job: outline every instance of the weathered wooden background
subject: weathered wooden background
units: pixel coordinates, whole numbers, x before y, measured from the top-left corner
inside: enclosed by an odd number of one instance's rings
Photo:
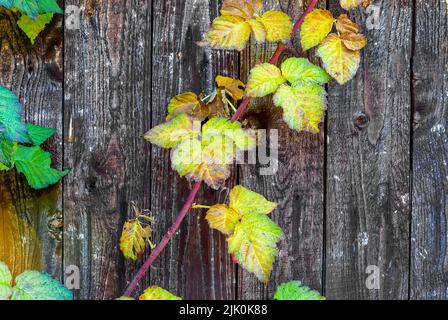
[[[280,203],[272,217],[285,229],[286,235],[267,288],[231,262],[222,235],[209,229],[202,211],[192,210],[178,233],[151,270],[144,285],[159,285],[187,299],[269,299],[278,283],[296,278],[332,299],[448,299],[448,9],[446,0],[375,0],[374,4],[380,8],[380,26],[370,30],[365,26],[369,16],[363,9],[350,12],[370,41],[363,51],[361,67],[354,80],[343,87],[333,83],[328,86],[329,106],[326,121],[319,135],[299,134],[286,128],[269,99],[258,99],[244,117],[254,127],[279,129],[279,172],[273,176],[261,176],[256,165],[238,166],[227,185],[228,189],[238,182]],[[6,260],[17,273],[26,268],[42,269],[62,279],[65,268],[74,264],[81,270],[81,288],[74,293],[79,299],[111,299],[119,297],[141,263],[125,262],[118,248],[119,233],[133,200],[156,215],[154,242],[158,242],[174,220],[191,186],[170,169],[169,152],[150,145],[142,137],[146,130],[163,121],[170,96],[186,91],[206,92],[213,89],[215,75],[221,74],[246,79],[251,66],[269,59],[276,45],[251,45],[241,53],[204,49],[196,45],[217,13],[221,1],[215,0],[65,0],[65,7],[81,9],[79,29],[71,24],[63,28],[62,17],[57,18],[32,47],[16,27],[14,14],[0,10],[0,83],[14,91],[23,103],[27,121],[56,128],[59,134],[45,146],[54,154],[55,164],[73,169],[61,186],[38,192],[30,190],[20,176],[13,172],[0,174],[0,260]],[[308,1],[292,0],[264,0],[265,8],[283,9],[296,20]],[[197,202],[207,204],[225,201],[229,189],[216,192],[203,189]],[[378,266],[380,283],[379,288],[366,287],[368,266]],[[338,0],[319,3],[339,14]],[[297,40],[284,56],[301,55]],[[64,229],[51,228],[60,219],[64,222]],[[76,15],[71,10],[65,14],[67,22]],[[68,143],[71,130],[73,141]]]

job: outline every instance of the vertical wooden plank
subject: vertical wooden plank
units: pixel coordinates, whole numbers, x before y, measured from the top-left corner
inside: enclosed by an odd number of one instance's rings
[[[61,23],[62,17],[56,15],[53,21],[37,39],[33,46],[16,25],[18,16],[0,7],[0,83],[14,92],[18,97],[24,108],[24,118],[27,122],[56,129],[56,135],[43,145],[44,149],[52,153],[53,162],[56,167],[60,167],[62,152],[62,148],[60,136],[62,131],[62,96]],[[61,278],[61,252],[62,245],[59,230],[50,233],[49,226],[50,221],[61,218],[61,199],[60,186],[56,186],[40,191],[31,190],[25,179],[14,171],[0,173],[0,261],[5,261],[16,275],[26,269],[35,269],[45,271],[57,278]]]
[[[119,247],[119,238],[123,222],[130,210],[131,201],[137,201],[142,207],[149,206],[143,199],[148,188],[149,150],[143,140],[143,133],[150,121],[150,71],[151,63],[149,51],[151,47],[151,2],[143,0],[118,1],[114,0],[92,1],[66,0],[66,6],[74,5],[80,9],[80,29],[65,28],[65,104],[64,117],[65,133],[65,164],[73,170],[65,182],[64,203],[65,233],[64,264],[79,266],[81,273],[81,289],[75,293],[78,299],[113,299],[121,295],[125,285],[125,269],[132,276],[133,266],[128,263],[126,269]]]
[[[197,46],[196,42],[201,40],[213,18],[218,15],[219,0],[203,1],[158,0],[154,2],[153,21],[153,72],[152,127],[164,121],[167,113],[166,108],[168,102],[174,95],[188,91],[209,93],[215,88],[214,77],[219,74],[238,77],[238,54],[230,51],[213,51]],[[204,212],[200,210],[191,210],[181,227],[180,231],[172,240],[151,269],[151,284],[161,286],[186,299],[232,299],[235,295],[234,280],[235,268],[228,255],[226,241],[219,233],[211,230],[204,218]],[[176,218],[189,192],[191,186],[171,168],[169,151],[153,146],[152,153],[151,208],[157,219],[154,225],[155,245],[162,238]],[[211,204],[225,201],[228,189],[213,191],[204,185],[196,203]],[[233,176],[228,182],[227,186],[232,186],[236,180]]]
[[[378,29],[366,30],[366,15],[363,10],[353,10],[348,15],[359,24],[369,41],[367,47],[362,50],[361,66],[355,78],[343,87],[334,82],[329,87],[327,177],[327,240],[326,273],[327,297],[331,299],[406,299],[408,295],[409,261],[410,171],[410,115],[411,111],[410,90],[410,65],[412,42],[412,1],[374,1],[380,9],[380,24]],[[378,278],[367,287],[366,282],[368,275],[366,271],[368,266],[378,267],[370,279]],[[339,1],[330,1],[330,8],[338,14]]]
[[[265,196],[270,200],[280,203],[271,218],[279,224],[284,231],[285,236],[280,245],[280,254],[274,263],[274,267],[267,288],[252,275],[241,269],[239,270],[238,287],[238,299],[272,299],[275,289],[280,283],[292,280],[300,280],[314,289],[321,290],[322,284],[323,230],[324,149],[323,126],[320,134],[316,135],[305,133],[298,133],[289,129],[282,119],[281,110],[273,105],[271,96],[254,100],[242,121],[247,121],[251,127],[272,130],[278,130],[279,158],[278,172],[272,175],[260,175],[260,165],[244,165],[240,167],[240,184]],[[245,50],[241,64],[241,70],[243,81],[247,80],[250,69],[259,63],[268,61],[276,49],[276,44],[258,45],[252,44],[250,48]],[[278,9],[288,13],[293,21],[297,19],[306,7],[308,1],[282,1],[273,0],[264,2],[265,10]],[[292,45],[284,54],[283,58],[302,55],[298,36]],[[321,1],[320,7],[325,9],[325,1]]]
[[[447,39],[448,27],[448,3],[444,1],[428,1],[417,0],[415,12],[416,21],[415,30],[415,49],[413,61],[414,81],[413,85],[414,103],[413,167],[412,214],[411,255],[412,259],[411,284],[411,299],[448,299],[448,254],[447,250],[448,240],[448,229],[447,225],[448,213],[448,77],[448,43]]]

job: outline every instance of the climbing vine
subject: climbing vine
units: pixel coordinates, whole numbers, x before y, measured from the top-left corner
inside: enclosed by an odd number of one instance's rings
[[[213,93],[205,95],[188,92],[177,95],[168,104],[167,121],[152,128],[145,136],[149,142],[163,148],[172,149],[171,156],[172,168],[194,183],[191,191],[176,221],[159,243],[131,282],[122,299],[130,297],[147,271],[177,230],[191,207],[207,209],[206,218],[211,228],[221,231],[227,239],[229,253],[234,261],[266,283],[278,252],[277,245],[283,235],[281,228],[267,216],[276,209],[277,204],[242,186],[236,186],[230,191],[228,204],[194,205],[194,201],[202,182],[215,189],[219,189],[230,174],[230,168],[238,153],[256,148],[257,134],[247,129],[238,121],[252,99],[271,95],[275,106],[282,109],[284,120],[292,130],[318,133],[327,107],[327,96],[324,85],[334,79],[341,85],[353,78],[359,66],[360,51],[368,41],[359,31],[359,27],[345,13],[335,19],[329,10],[315,9],[318,0],[311,0],[302,16],[293,25],[289,16],[278,10],[263,12],[262,0],[224,0],[220,11],[221,15],[214,19],[209,30],[199,45],[219,49],[243,50],[252,35],[257,43],[277,42],[279,46],[269,62],[256,65],[250,72],[248,83],[244,85],[240,80],[221,76],[216,77],[217,88]],[[316,55],[322,59],[323,68],[313,64],[306,58],[291,57],[282,62],[280,66],[276,65],[288,42],[300,28],[301,48],[305,51],[317,46]],[[290,299],[294,300],[323,299],[317,292],[301,285],[297,280],[279,286],[275,299]],[[340,0],[341,7],[348,10],[362,5],[369,6],[371,0]],[[142,232],[133,247],[139,255],[145,249]],[[123,236],[129,233],[129,227],[125,224]],[[128,255],[124,249],[125,255],[132,259],[135,255]],[[235,108],[236,103],[241,100],[239,107]]]

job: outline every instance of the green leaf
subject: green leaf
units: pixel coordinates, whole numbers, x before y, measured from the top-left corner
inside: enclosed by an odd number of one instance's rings
[[[39,9],[38,0],[14,0],[13,6],[22,13],[28,16],[33,19],[37,19],[36,18],[39,12]]]
[[[331,80],[331,78],[326,71],[310,62],[305,58],[288,58],[283,62],[281,66],[282,74],[291,84],[293,84],[299,81],[307,83],[325,84]]]
[[[11,300],[72,300],[73,298],[72,293],[57,281],[52,279],[50,275],[41,273],[36,271],[26,271],[17,277],[16,277]]]
[[[6,139],[19,142],[26,143],[28,142],[26,126],[21,121],[22,108],[18,99],[15,94],[6,88],[0,85],[0,137],[3,135]]]
[[[10,169],[9,167],[4,164],[0,162],[0,171],[6,171]]]
[[[11,160],[14,147],[15,143],[11,141],[3,139],[0,138],[0,162],[5,165],[10,167],[11,165]]]
[[[148,288],[144,291],[144,292],[139,298],[139,300],[181,300],[183,299],[179,297],[174,295],[160,287],[156,286],[152,286]]]
[[[45,142],[48,139],[54,135],[55,131],[55,130],[51,128],[47,128],[36,125],[30,124],[26,124],[26,126],[30,140],[35,146],[39,146]]]
[[[4,263],[0,261],[0,301],[4,300],[8,300],[12,293],[12,287],[11,289],[12,280],[12,276],[10,271],[7,265]]]
[[[179,144],[182,141],[188,139],[197,137],[200,133],[200,122],[193,119],[185,113],[181,113],[171,120],[155,127],[145,134],[144,138],[148,140],[152,143],[165,148],[172,148]]]
[[[291,282],[284,283],[280,285],[274,295],[274,300],[325,300],[325,297],[321,296],[318,291],[313,290],[308,287],[302,285],[301,281],[289,281]]]
[[[260,280],[267,283],[272,267],[274,261],[277,254],[277,243],[283,235],[282,229],[265,215],[259,214],[250,214],[242,217],[241,222],[236,225],[234,233],[227,239],[229,248],[229,253],[234,255],[241,266],[250,272],[255,274]]]
[[[13,154],[12,161],[18,172],[24,174],[31,187],[35,189],[42,189],[57,183],[62,178],[68,174],[69,170],[61,171],[51,168],[51,158],[49,153],[43,151],[39,146],[29,147],[18,145]]]
[[[14,2],[14,0],[0,0],[0,6],[4,6],[9,9],[11,8]]]
[[[286,81],[282,75],[280,69],[274,65],[267,63],[257,65],[251,70],[247,87],[247,94],[252,97],[263,97],[276,91],[280,85]]]
[[[299,83],[292,87],[286,85],[282,85],[275,94],[273,100],[276,106],[282,107],[283,111],[283,118],[290,128],[299,131],[308,131],[314,133],[319,132],[318,124],[322,121],[326,108],[326,93],[324,88],[316,84]]]
[[[38,6],[39,14],[50,13],[56,13],[63,14],[63,10],[59,7],[56,0],[38,0]]]
[[[234,142],[237,147],[242,151],[247,150],[253,149],[256,145],[256,140],[254,134],[248,130],[242,129],[240,122],[236,121],[233,122],[225,118],[219,117],[214,117],[205,124],[202,129],[202,139],[203,145],[208,145],[217,140],[222,143],[226,142],[218,139],[222,137],[227,138]]]
[[[268,201],[265,197],[242,186],[237,185],[231,191],[229,196],[230,200],[229,206],[233,209],[238,212],[241,217],[245,215],[254,214],[259,214],[266,215],[273,211],[277,207],[277,203]]]
[[[53,17],[53,13],[48,13],[40,15],[34,20],[26,15],[22,15],[20,19],[18,20],[17,24],[24,32],[30,40],[33,45],[36,38],[40,33],[40,32],[44,30],[46,25],[51,22]]]

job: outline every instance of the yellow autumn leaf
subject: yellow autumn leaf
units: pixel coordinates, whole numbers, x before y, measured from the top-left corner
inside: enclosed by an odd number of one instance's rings
[[[148,288],[144,291],[144,292],[139,298],[139,300],[181,300],[183,299],[179,297],[174,295],[166,290],[160,287],[156,286],[152,286]]]
[[[223,88],[234,100],[235,101],[241,100],[244,96],[244,91],[245,85],[242,81],[230,77],[222,76],[218,75],[215,80],[218,87],[219,88]]]
[[[252,97],[263,97],[267,95],[275,92],[280,85],[286,81],[283,76],[280,69],[274,65],[267,63],[263,63],[257,65],[251,70],[247,87],[247,94]]]
[[[344,33],[358,33],[359,28],[357,24],[349,19],[347,15],[348,14],[341,14],[338,18],[336,22],[336,29],[339,33],[343,34]]]
[[[325,70],[342,85],[354,77],[359,67],[360,59],[360,52],[347,49],[339,35],[332,33],[324,40],[315,53],[322,59]]]
[[[255,19],[252,19],[248,20],[248,22],[251,27],[252,31],[254,35],[255,41],[258,43],[264,43],[266,40],[266,29],[264,25],[259,21]]]
[[[255,274],[260,280],[267,283],[277,252],[277,243],[283,235],[282,229],[265,215],[259,214],[249,214],[243,216],[240,223],[236,225],[234,232],[227,240],[230,253],[237,259],[239,264],[248,271]]]
[[[236,16],[219,16],[214,20],[210,29],[207,33],[205,42],[213,48],[218,49],[235,49],[240,51],[244,49],[251,35],[251,28],[248,22],[243,18]]]
[[[151,247],[153,246],[150,240],[151,236],[151,230],[150,226],[142,226],[141,222],[136,219],[128,221],[125,222],[120,240],[120,248],[125,258],[130,259],[135,261],[140,253],[141,254],[146,247],[147,242]]]
[[[224,0],[220,11],[221,15],[226,16],[237,16],[247,20],[252,19],[255,15],[260,13],[263,7],[261,0]]]
[[[267,41],[272,42],[286,41],[291,37],[292,25],[291,18],[285,13],[280,11],[272,10],[263,14],[262,17],[256,19],[263,24],[266,30],[266,37]]]
[[[314,133],[319,132],[318,124],[322,121],[326,108],[326,93],[324,88],[317,84],[307,83],[300,83],[292,87],[286,85],[282,85],[275,94],[273,100],[275,105],[283,108],[283,118],[290,128],[299,131],[306,131]]]
[[[340,37],[342,41],[346,48],[350,50],[360,50],[365,47],[367,43],[367,39],[363,34],[347,33],[343,33]]]
[[[216,117],[209,120],[202,128],[202,133],[200,138],[187,139],[180,143],[173,151],[171,157],[173,169],[177,171],[180,176],[184,176],[193,181],[204,181],[206,184],[215,189],[219,188],[225,180],[229,177],[231,172],[230,165],[236,155],[236,148],[242,151],[255,147],[255,137],[252,132],[242,129],[240,122],[233,122],[225,118]]]
[[[206,220],[208,221],[211,228],[218,230],[224,234],[229,235],[234,231],[235,226],[239,220],[239,216],[237,212],[231,208],[223,204],[218,204],[213,206],[207,211],[206,216]]]
[[[302,47],[304,51],[316,46],[321,43],[330,32],[333,26],[334,20],[332,13],[330,11],[321,9],[315,9],[306,16],[302,25],[300,34]]]
[[[340,0],[340,3],[341,7],[347,10],[358,7],[359,5],[363,5],[364,7],[368,7],[372,2],[372,0]]]
[[[171,99],[167,107],[169,116],[168,114],[166,120],[170,120],[177,116],[178,114],[185,113],[189,114],[198,119],[201,120],[206,116],[204,107],[202,102],[195,93],[191,92],[188,92],[177,95]]]
[[[173,148],[182,141],[186,139],[193,138],[199,135],[200,131],[200,121],[193,119],[185,113],[181,113],[169,121],[159,125],[155,127],[145,134],[144,138],[152,143],[165,148]]]
[[[246,188],[242,186],[235,186],[231,191],[229,197],[230,198],[229,207],[237,212],[241,217],[245,215],[252,214],[261,214],[266,215],[273,211],[277,207],[277,203],[269,201],[263,196]]]

